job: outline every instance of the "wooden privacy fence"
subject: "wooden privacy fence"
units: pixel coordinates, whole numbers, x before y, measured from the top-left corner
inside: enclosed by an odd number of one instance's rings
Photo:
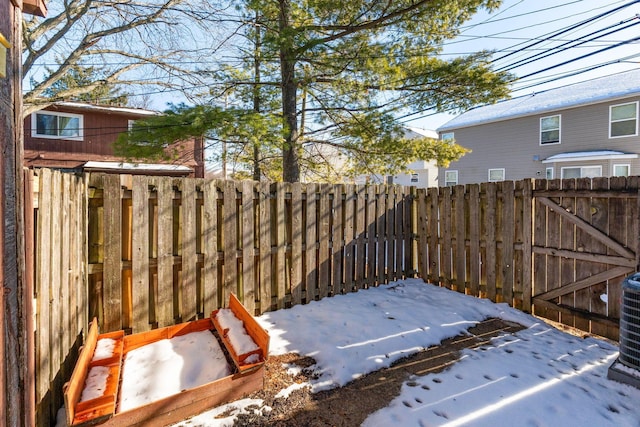
[[[61,405],[62,385],[70,373],[85,326],[93,316],[98,317],[103,332],[124,329],[135,333],[204,316],[227,303],[229,293],[235,293],[250,311],[257,314],[418,275],[430,282],[471,295],[488,298],[582,329],[616,339],[622,278],[638,268],[639,177],[566,180],[529,180],[422,189],[375,185],[288,184],[102,174],[79,176],[41,169],[35,183],[39,195],[35,203],[35,296],[36,396],[38,425],[48,425]]]
[[[89,201],[88,206],[88,265],[90,316],[98,316],[103,331],[126,329],[136,332],[205,316],[226,303],[231,292],[236,293],[250,311],[258,314],[340,293],[349,292],[414,275],[415,269],[413,232],[411,228],[411,200],[408,189],[391,186],[374,186],[266,183],[156,177],[92,174],[88,180]]]
[[[33,181],[37,197],[34,202],[35,246],[34,271],[35,325],[35,382],[37,425],[49,425],[56,412],[63,405],[61,389],[64,381],[70,376],[88,319],[88,298],[86,282],[87,197],[84,177],[43,169]]]
[[[429,281],[461,292],[502,302],[549,319],[614,339],[618,338],[619,303],[623,278],[638,269],[639,215],[639,177],[616,177],[612,178],[510,181],[418,190],[416,196],[418,265],[419,275]]]
[[[525,311],[531,311],[531,202],[532,186],[531,181],[505,181],[496,183],[487,183],[462,186],[420,189],[417,193],[418,253],[420,275],[428,281],[471,295],[490,299],[496,302],[506,302]]]

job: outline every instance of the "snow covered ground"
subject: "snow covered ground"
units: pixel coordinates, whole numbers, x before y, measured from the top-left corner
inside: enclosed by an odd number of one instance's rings
[[[618,348],[606,341],[591,338],[583,339],[557,330],[535,318],[508,307],[425,284],[420,279],[400,282],[270,313],[257,318],[271,335],[270,355],[298,352],[316,358],[318,378],[308,385],[315,391],[340,386],[369,372],[390,365],[393,361],[459,334],[480,321],[493,316],[516,322],[528,327],[514,336],[508,335],[494,339],[492,345],[465,351],[460,361],[444,372],[410,379],[403,385],[401,394],[385,408],[373,414],[365,421],[364,426],[561,426],[640,426],[640,390],[607,379],[607,369],[616,360]],[[236,414],[260,404],[256,401],[245,399],[200,415],[179,425],[215,427],[232,425]],[[214,419],[229,409],[226,418]]]
[[[403,386],[401,393],[388,407],[370,415],[363,426],[560,426],[640,426],[640,390],[607,379],[607,369],[616,360],[618,348],[606,341],[593,338],[584,339],[558,331],[541,321],[507,306],[467,296],[411,279],[351,294],[343,295],[266,314],[256,318],[271,335],[270,354],[275,355],[295,352],[315,358],[317,378],[307,385],[315,392],[341,386],[365,374],[390,365],[396,360],[462,333],[475,324],[492,316],[522,324],[527,328],[515,334],[495,338],[490,345],[464,351],[461,360],[443,372],[409,379]],[[237,415],[245,411],[268,411],[260,400],[244,399],[214,409],[175,426],[231,427]],[[283,390],[281,398],[286,399],[291,390]]]

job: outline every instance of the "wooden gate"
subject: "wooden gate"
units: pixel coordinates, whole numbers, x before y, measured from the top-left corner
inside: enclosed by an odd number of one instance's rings
[[[622,178],[608,178],[557,180],[537,180],[533,192],[533,301],[535,314],[586,331],[617,339],[620,311],[621,283],[626,276],[638,269],[638,177]]]

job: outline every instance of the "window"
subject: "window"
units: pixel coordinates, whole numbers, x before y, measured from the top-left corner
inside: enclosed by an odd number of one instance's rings
[[[413,173],[412,175],[411,173],[411,181],[412,183],[416,183],[419,182],[419,177],[417,173]]]
[[[449,171],[445,171],[445,186],[452,186],[457,185],[458,181],[458,171],[456,170],[447,170]]]
[[[42,138],[82,140],[83,134],[83,116],[76,114],[53,112],[39,112],[32,114],[32,136]]]
[[[628,164],[615,164],[613,167],[613,176],[620,177],[624,176],[625,177],[630,176],[630,165]]]
[[[499,169],[489,169],[488,172],[488,180],[491,182],[500,181],[504,181],[505,177],[505,170],[506,169],[503,168]]]
[[[441,135],[441,139],[442,141],[446,141],[453,142],[455,138],[454,137],[454,132],[450,132],[446,133],[442,133]]]
[[[553,179],[554,177],[554,168],[552,167],[547,167],[546,170],[546,179]]]
[[[638,102],[634,102],[630,103],[610,106],[610,133],[609,131],[610,138],[633,136],[638,135]]]
[[[542,117],[540,120],[540,144],[555,144],[560,143],[560,139],[561,115],[553,115],[555,116]]]
[[[561,172],[562,179],[577,178],[587,178],[602,177],[602,166],[582,166],[580,167],[562,167]]]

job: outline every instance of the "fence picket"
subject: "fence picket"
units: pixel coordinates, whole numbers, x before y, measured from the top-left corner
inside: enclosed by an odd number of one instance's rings
[[[344,185],[345,197],[343,208],[344,220],[343,226],[344,236],[343,240],[344,256],[343,266],[344,274],[343,288],[344,292],[352,292],[355,290],[354,259],[357,239],[357,235],[354,236],[354,231],[356,228],[356,220],[355,216],[357,211],[355,206],[357,195],[354,185]]]
[[[132,187],[132,206],[133,210],[132,221],[132,242],[133,246],[132,259],[132,268],[133,280],[132,293],[133,315],[133,332],[141,332],[150,329],[149,316],[149,306],[150,302],[149,285],[149,193],[147,177],[141,176],[134,176]]]
[[[255,288],[255,275],[254,262],[255,258],[254,254],[255,250],[255,221],[254,198],[254,183],[249,181],[245,181],[241,183],[242,187],[242,273],[242,289],[241,298],[246,309],[253,314],[255,311],[255,301],[256,297]]]
[[[300,183],[295,183],[291,185],[291,264],[290,268],[291,274],[291,304],[296,305],[302,302],[303,289],[302,264],[302,239],[303,228],[302,230],[303,208],[302,187]]]
[[[331,244],[331,253],[332,251],[331,266],[332,273],[331,282],[331,294],[334,295],[345,293],[343,291],[343,229],[343,193],[344,189],[342,185],[333,185],[333,192],[332,221]]]
[[[319,214],[318,212],[319,232],[318,238],[319,244],[318,263],[319,267],[318,290],[318,297],[321,299],[329,295],[330,269],[330,255],[329,251],[330,229],[331,212],[330,197],[331,186],[327,184],[320,184]]]
[[[193,320],[197,317],[197,306],[196,253],[196,242],[198,239],[196,232],[196,197],[195,180],[190,179],[186,180],[181,180],[181,206],[180,210],[181,224],[181,279],[182,298],[181,317],[182,321]]]
[[[317,197],[317,186],[314,184],[306,184],[306,208],[305,215],[306,219],[305,236],[305,289],[306,287],[305,300],[307,303],[316,299],[318,282],[317,277],[318,272],[317,257],[317,205],[316,201]]]
[[[271,198],[270,185],[266,183],[258,183],[259,195],[259,216],[260,220],[259,233],[259,264],[260,274],[259,272],[260,296],[260,308],[259,312],[263,313],[272,309],[272,265],[271,208]]]

